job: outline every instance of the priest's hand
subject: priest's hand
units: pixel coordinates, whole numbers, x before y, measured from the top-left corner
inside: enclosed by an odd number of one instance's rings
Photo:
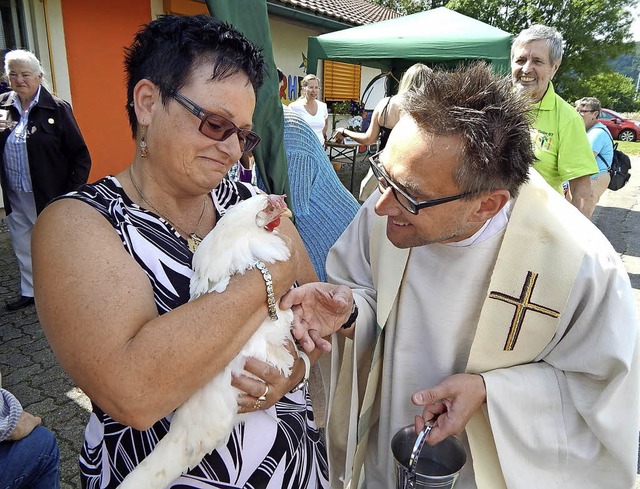
[[[486,400],[486,391],[484,381],[481,375],[475,374],[456,374],[447,378],[437,386],[415,393],[412,397],[413,404],[424,406],[422,416],[415,416],[415,427],[417,432],[421,431],[427,422],[431,423],[433,427],[426,440],[430,445],[435,445],[449,436],[458,434],[462,432],[473,415],[482,405]]]
[[[316,348],[329,352],[332,344],[325,338],[337,331],[348,320],[352,310],[354,298],[350,288],[345,286],[325,283],[308,283],[287,292],[280,300],[280,309],[286,309],[291,308],[294,314],[294,319],[292,325],[292,333],[300,345],[306,352],[310,352]]]

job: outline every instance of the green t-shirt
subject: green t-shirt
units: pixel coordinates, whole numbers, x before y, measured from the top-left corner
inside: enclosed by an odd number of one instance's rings
[[[555,93],[552,83],[550,81],[548,89],[541,101],[534,105],[533,112],[534,117],[531,136],[535,154],[537,160],[533,166],[553,188],[562,194],[562,183],[586,175],[598,174],[598,167],[586,134],[585,126],[582,118],[575,109]]]

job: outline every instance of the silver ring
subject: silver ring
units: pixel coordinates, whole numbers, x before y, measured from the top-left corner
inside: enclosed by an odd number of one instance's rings
[[[265,390],[263,394],[256,399],[261,402],[262,402],[266,401],[266,398],[268,394],[269,390],[269,385],[267,384],[265,384]]]

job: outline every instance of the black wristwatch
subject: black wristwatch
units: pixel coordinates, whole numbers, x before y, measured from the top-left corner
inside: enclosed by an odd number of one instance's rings
[[[341,329],[347,329],[351,327],[352,327],[356,320],[358,315],[358,308],[354,299],[352,311],[349,317],[345,323],[341,326]]]

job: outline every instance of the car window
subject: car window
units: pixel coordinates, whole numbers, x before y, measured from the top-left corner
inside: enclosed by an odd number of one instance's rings
[[[599,119],[609,120],[613,119],[613,116],[610,114],[606,112],[602,111],[600,111],[598,118]]]

